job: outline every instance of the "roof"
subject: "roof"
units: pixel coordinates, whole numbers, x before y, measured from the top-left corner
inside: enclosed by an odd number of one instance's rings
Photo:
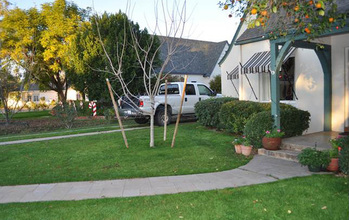
[[[269,20],[269,24],[265,30],[261,27],[246,29],[236,41],[236,44],[242,44],[246,41],[251,41],[255,40],[256,41],[260,40],[264,40],[264,36],[268,33],[274,30],[277,26],[278,20],[276,19],[280,18],[274,14],[273,14]],[[347,0],[337,0],[336,5],[337,3],[338,9],[338,13],[348,13],[349,11],[349,1]]]
[[[216,42],[201,41],[199,40],[185,39],[166,37],[162,36],[158,36],[161,43],[162,43],[160,56],[161,60],[165,59],[168,52],[168,46],[173,43],[177,47],[176,52],[172,55],[171,60],[165,68],[164,72],[174,74],[201,75],[205,77],[209,77],[212,73],[220,58],[226,45],[228,45],[228,41]]]

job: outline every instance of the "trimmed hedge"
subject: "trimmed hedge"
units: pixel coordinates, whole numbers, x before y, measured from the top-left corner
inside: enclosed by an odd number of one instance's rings
[[[195,114],[198,119],[199,123],[205,126],[215,127],[219,128],[221,127],[219,117],[219,112],[221,108],[221,106],[225,103],[233,101],[238,99],[229,97],[224,97],[222,98],[213,98],[204,100],[196,103],[195,108]]]
[[[349,173],[349,136],[346,136],[341,138],[341,149],[339,157],[339,165],[340,171],[348,175]]]
[[[229,102],[222,105],[219,116],[222,124],[224,128],[233,133],[242,133],[244,129],[244,127],[250,117],[264,110],[261,104],[259,103],[248,101],[232,101],[234,102]]]
[[[270,111],[264,111],[256,114],[251,117],[246,124],[246,125],[244,129],[244,135],[245,135],[247,139],[249,139],[252,145],[257,148],[261,148],[262,146],[262,138],[264,137],[266,129],[267,130],[271,130],[273,126],[273,120]]]
[[[293,107],[291,108],[281,109],[281,130],[285,133],[285,137],[290,137],[304,134],[302,133],[309,128],[310,118],[310,114],[308,111],[304,111]],[[256,148],[262,147],[262,139],[264,135],[266,130],[272,129],[273,119],[269,111],[265,111],[255,114],[257,115],[252,116],[246,124],[244,131],[244,135],[249,139],[253,146],[258,147]]]

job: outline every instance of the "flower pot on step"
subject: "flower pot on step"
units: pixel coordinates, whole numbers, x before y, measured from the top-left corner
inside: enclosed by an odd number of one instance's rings
[[[333,172],[337,172],[339,168],[338,162],[339,160],[339,158],[331,158],[331,161],[327,168],[327,170]]]
[[[246,156],[249,156],[250,155],[252,150],[252,146],[247,146],[241,145],[241,153]]]
[[[279,150],[280,148],[282,139],[278,137],[274,137],[270,138],[266,137],[263,137],[262,142],[264,148],[268,150]]]
[[[235,147],[235,151],[237,154],[241,154],[242,153],[241,149],[241,145],[234,145]]]

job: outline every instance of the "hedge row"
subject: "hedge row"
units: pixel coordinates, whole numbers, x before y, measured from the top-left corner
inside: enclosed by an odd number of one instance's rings
[[[273,120],[270,113],[271,107],[271,103],[260,103],[248,101],[241,101],[231,98],[220,98],[216,99],[210,99],[200,102],[195,105],[195,112],[198,119],[198,122],[205,126],[207,126],[226,129],[228,132],[239,134],[244,133],[246,136],[252,143],[256,147],[261,147],[261,140],[264,135],[266,130],[270,130],[273,125]],[[284,104],[280,104],[281,112],[281,130],[284,132],[286,137],[301,135],[305,130],[309,128],[310,116],[309,112],[301,110],[289,105]]]

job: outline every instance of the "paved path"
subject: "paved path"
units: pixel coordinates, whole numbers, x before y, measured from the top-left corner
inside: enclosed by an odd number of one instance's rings
[[[121,130],[119,128],[118,130],[114,130],[104,131],[93,132],[77,134],[68,135],[56,136],[40,138],[26,139],[22,140],[10,141],[4,142],[0,142],[0,146],[3,145],[19,144],[24,143],[36,142],[43,141],[68,138],[78,137],[95,135],[99,134],[112,133],[117,132],[121,132]],[[145,129],[149,127],[137,127],[135,128],[126,128],[123,130],[127,131],[134,130]]]
[[[6,186],[0,187],[0,203],[25,202],[63,200],[73,200],[94,199],[110,197],[123,197],[144,196],[166,194],[171,194],[183,192],[201,191],[243,186],[271,182],[281,179],[299,176],[306,176],[312,174],[306,168],[295,162],[288,161],[257,155],[246,165],[232,170],[227,171],[203,174],[172,176],[115,180],[80,182],[73,182],[46,184],[41,184],[14,186]]]

